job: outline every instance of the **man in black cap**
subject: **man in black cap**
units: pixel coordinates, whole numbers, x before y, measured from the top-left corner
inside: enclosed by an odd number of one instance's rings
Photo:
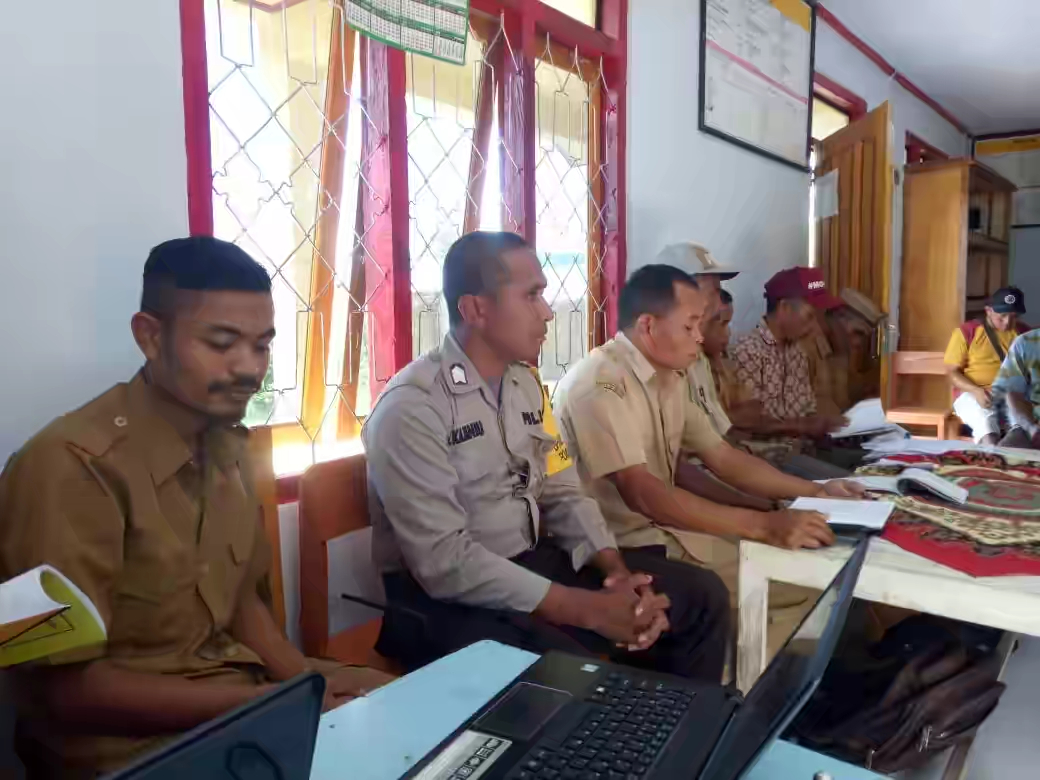
[[[996,445],[1000,437],[1000,420],[993,403],[991,388],[1003,361],[1012,343],[1019,334],[1030,330],[1027,326],[1017,320],[1025,311],[1023,291],[1015,287],[1004,287],[994,293],[982,320],[969,320],[956,329],[951,336],[944,359],[955,397],[953,407],[956,414],[971,430],[974,439],[978,444]]]

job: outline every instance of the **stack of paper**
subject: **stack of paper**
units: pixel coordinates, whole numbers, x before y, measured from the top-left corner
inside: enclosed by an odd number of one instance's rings
[[[930,440],[914,438],[901,439],[893,439],[886,436],[871,440],[863,445],[864,449],[869,450],[868,459],[877,459],[892,455],[918,454],[923,455],[940,455],[948,452],[961,451],[982,450],[986,449],[970,442],[958,441]]]
[[[895,439],[902,439],[908,436],[907,432],[899,426],[887,420],[880,399],[867,399],[856,404],[844,413],[844,417],[848,420],[848,424],[843,428],[831,434],[832,438],[843,438],[883,434],[891,435]]]
[[[803,497],[796,499],[789,508],[797,510],[815,511],[827,516],[827,522],[832,525],[857,527],[869,530],[882,530],[895,507],[894,503],[886,501],[852,500]]]

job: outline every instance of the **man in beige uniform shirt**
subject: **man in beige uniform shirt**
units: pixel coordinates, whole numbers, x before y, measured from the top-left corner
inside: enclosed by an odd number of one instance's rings
[[[621,547],[666,546],[671,557],[713,564],[715,537],[750,539],[788,548],[818,547],[832,543],[833,535],[818,513],[783,510],[766,512],[717,504],[676,487],[674,477],[680,450],[691,451],[724,482],[753,495],[772,500],[821,495],[846,497],[857,490],[843,481],[820,485],[781,473],[763,461],[733,448],[718,434],[694,397],[685,370],[700,352],[700,330],[707,304],[694,279],[673,266],[652,265],[637,269],[622,290],[619,302],[619,332],[613,340],[594,350],[570,370],[556,390],[556,412],[586,488],[597,499]]]
[[[238,424],[265,374],[274,332],[270,277],[239,247],[209,237],[169,241],[153,249],[145,266],[141,310],[132,318],[132,332],[147,361],[139,375],[51,423],[11,457],[0,479],[0,580],[42,564],[52,565],[69,577],[94,602],[107,628],[107,643],[70,652],[15,669],[19,708],[18,750],[30,778],[90,778],[115,768],[164,741],[266,692],[272,685],[316,666],[290,644],[276,625],[263,598],[270,555],[244,449],[247,432]],[[391,679],[375,670],[344,669],[325,663],[328,707]]]
[[[411,363],[390,382],[367,420],[363,434],[366,447],[375,562],[381,569],[389,605],[377,649],[411,669],[481,639],[492,639],[541,652],[553,648],[618,657],[629,663],[687,676],[720,679],[729,625],[726,589],[715,575],[667,560],[662,551],[618,551],[597,504],[584,494],[565,446],[558,439],[547,396],[534,369],[553,313],[542,296],[547,283],[535,252],[515,234],[475,232],[458,239],[445,257],[443,286],[451,328],[442,347]]]

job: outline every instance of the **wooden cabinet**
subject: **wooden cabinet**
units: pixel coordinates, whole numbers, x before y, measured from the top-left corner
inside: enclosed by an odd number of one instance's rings
[[[902,275],[899,308],[899,351],[944,352],[953,330],[966,320],[984,316],[984,308],[993,292],[1008,284],[1009,222],[1014,185],[993,171],[969,158],[908,165],[905,169]],[[950,404],[950,388],[942,376],[903,377],[897,385],[895,401],[898,405],[940,408]]]

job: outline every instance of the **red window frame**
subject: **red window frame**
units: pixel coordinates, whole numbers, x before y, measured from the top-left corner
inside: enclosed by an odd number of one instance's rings
[[[834,108],[849,116],[850,123],[862,118],[868,113],[868,107],[866,101],[838,83],[819,73],[813,73],[813,96]]]
[[[534,67],[546,34],[578,55],[603,62],[599,117],[606,166],[604,226],[600,237],[603,249],[602,273],[590,282],[606,302],[606,335],[617,330],[617,297],[626,275],[626,97],[628,0],[599,0],[597,30],[537,0],[471,0],[471,9],[500,18],[514,47],[511,56],[505,56],[502,90],[516,98],[500,103],[505,116],[500,124],[505,151],[519,168],[519,176],[503,178],[503,201],[508,202],[514,228],[534,246],[536,242],[535,180],[536,132]],[[371,79],[370,112],[380,134],[380,166],[372,186],[386,196],[386,206],[370,234],[377,242],[368,250],[389,281],[388,293],[370,302],[370,310],[381,326],[373,330],[372,361],[396,373],[412,360],[410,256],[405,52],[371,41],[367,56],[379,65],[380,77]],[[209,103],[204,0],[180,0],[189,231],[193,235],[212,235],[214,230]]]

